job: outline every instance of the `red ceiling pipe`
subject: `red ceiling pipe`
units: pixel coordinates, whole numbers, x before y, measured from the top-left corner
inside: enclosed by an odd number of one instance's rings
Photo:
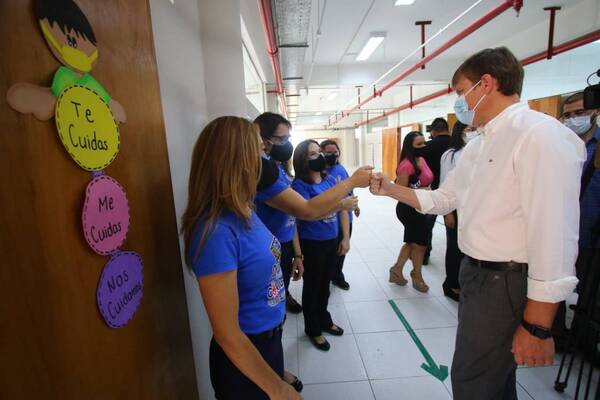
[[[546,11],[550,11],[549,30],[548,44],[547,53],[547,59],[551,59],[553,55],[553,47],[554,49],[553,41],[554,37],[555,19],[555,15],[557,10],[561,10],[561,7],[555,6],[550,7],[543,8]]]
[[[287,117],[287,109],[286,100],[284,94],[282,79],[278,54],[278,48],[276,43],[275,32],[272,13],[271,0],[258,0],[258,5],[264,34],[267,46],[267,52],[269,55],[272,68],[275,80],[276,91],[279,95],[284,115]]]
[[[519,11],[522,5],[522,0],[504,0],[503,3],[470,25],[465,29],[456,35],[443,45],[392,80],[379,90],[374,90],[375,93],[345,112],[346,115],[356,110],[383,93],[400,81],[404,79],[435,58],[451,47],[465,38],[490,21],[510,8],[513,8]]]
[[[600,30],[595,31],[580,37],[564,43],[553,49],[552,54],[557,55],[593,42],[600,40]],[[439,97],[452,93],[453,91],[449,85],[447,89],[441,90],[419,99],[403,105],[389,111],[386,116],[411,108],[415,105],[419,105]],[[521,65],[526,66],[546,59],[547,55],[547,51],[544,51],[522,60]],[[362,121],[355,124],[355,128],[363,125],[383,119],[383,116],[366,121]]]

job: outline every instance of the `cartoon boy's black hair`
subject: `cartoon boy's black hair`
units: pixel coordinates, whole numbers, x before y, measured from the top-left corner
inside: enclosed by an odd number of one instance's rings
[[[79,35],[84,37],[96,46],[96,38],[92,28],[86,16],[73,0],[37,0],[37,17],[39,21],[47,19],[51,27],[56,21],[65,35],[72,29]]]

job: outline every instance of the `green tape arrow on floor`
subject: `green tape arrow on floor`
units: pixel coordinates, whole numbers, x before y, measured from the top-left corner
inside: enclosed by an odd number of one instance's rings
[[[425,359],[427,361],[421,365],[421,368],[442,382],[448,377],[448,367],[444,365],[437,365],[416,334],[410,325],[393,300],[389,300],[390,305],[404,326],[417,347]]]

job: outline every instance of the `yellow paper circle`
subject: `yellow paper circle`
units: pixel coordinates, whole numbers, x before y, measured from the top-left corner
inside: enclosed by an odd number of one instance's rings
[[[79,85],[73,85],[63,90],[56,104],[55,116],[57,128],[62,142],[68,152],[77,164],[84,169],[90,171],[102,170],[114,160],[119,151],[120,137],[117,123],[110,108],[97,93],[87,87]]]

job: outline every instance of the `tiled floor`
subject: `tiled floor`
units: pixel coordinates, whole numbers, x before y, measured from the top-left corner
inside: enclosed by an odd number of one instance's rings
[[[304,336],[304,325],[302,316],[289,315],[284,332],[284,343],[286,368],[299,376],[306,386],[302,394],[306,400],[397,400],[451,400],[451,386],[449,377],[443,383],[428,374],[420,367],[424,359],[403,325],[387,301],[393,299],[425,347],[437,363],[451,366],[457,322],[457,304],[443,296],[441,285],[444,279],[445,230],[440,217],[434,231],[433,251],[429,266],[424,267],[424,276],[431,289],[428,294],[419,293],[409,286],[401,287],[387,282],[388,269],[394,262],[402,242],[403,228],[395,216],[395,203],[392,199],[375,197],[364,190],[359,192],[362,216],[355,219],[351,251],[347,258],[344,270],[351,287],[348,292],[333,288],[329,308],[335,322],[347,330],[343,337],[328,337],[332,347],[328,353],[317,351]],[[572,399],[575,382],[571,383],[564,394],[555,393],[553,386],[558,366],[534,369],[520,368],[518,372],[518,384],[519,400]],[[301,282],[292,283],[290,291],[297,300],[301,298]]]

